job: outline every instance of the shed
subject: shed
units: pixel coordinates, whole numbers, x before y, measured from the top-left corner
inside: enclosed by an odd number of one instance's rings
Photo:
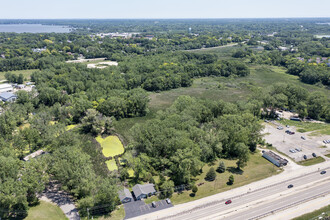
[[[123,203],[127,203],[132,201],[133,198],[131,192],[126,188],[122,189],[124,190],[118,192],[120,201]]]
[[[148,196],[155,195],[156,193],[156,191],[154,187],[154,184],[146,184],[142,185],[138,184],[133,187],[133,192],[137,200],[141,200],[143,198],[147,198]]]
[[[35,158],[43,154],[44,154],[46,153],[42,150],[39,150],[35,152],[30,154],[23,158],[24,161],[27,161],[33,158]]]

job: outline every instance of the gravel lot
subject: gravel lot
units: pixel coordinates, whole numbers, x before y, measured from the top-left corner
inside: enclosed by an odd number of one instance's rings
[[[272,144],[278,150],[287,155],[296,161],[304,160],[303,156],[306,155],[308,159],[313,157],[311,153],[314,153],[318,156],[320,156],[327,160],[330,159],[324,156],[324,155],[330,152],[330,144],[324,144],[323,141],[325,139],[330,139],[330,135],[316,136],[308,136],[308,132],[304,133],[297,132],[296,128],[292,126],[288,128],[284,125],[279,124],[276,120],[268,123],[264,123],[266,128],[261,132],[264,134],[264,138],[266,142]],[[284,131],[289,130],[296,133],[291,135]],[[282,126],[284,128],[281,130],[277,129],[278,126]],[[290,152],[293,148],[296,152],[294,153]],[[302,150],[298,153],[296,149]],[[305,140],[301,138],[304,136]]]

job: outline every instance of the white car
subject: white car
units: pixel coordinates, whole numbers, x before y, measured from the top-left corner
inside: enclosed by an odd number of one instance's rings
[[[166,202],[169,204],[171,204],[171,200],[168,198],[167,197]]]

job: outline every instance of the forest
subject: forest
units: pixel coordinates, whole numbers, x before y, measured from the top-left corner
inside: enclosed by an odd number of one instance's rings
[[[17,91],[18,100],[12,103],[1,103],[0,128],[0,218],[25,218],[30,207],[38,203],[37,194],[42,192],[50,180],[57,180],[64,190],[72,195],[82,216],[87,216],[86,209],[103,205],[110,214],[120,203],[117,193],[124,186],[131,186],[137,183],[156,183],[156,188],[169,197],[173,194],[173,187],[183,184],[191,188],[204,165],[223,159],[237,160],[237,170],[243,170],[262,139],[260,132],[263,128],[260,119],[275,118],[275,109],[285,109],[294,110],[302,120],[307,117],[324,122],[330,122],[330,38],[316,38],[315,34],[329,34],[329,27],[314,24],[321,21],[317,19],[267,20],[200,20],[165,20],[158,23],[152,20],[146,22],[126,20],[101,20],[88,23],[83,20],[25,21],[38,23],[68,25],[77,29],[69,34],[30,34],[0,33],[0,72],[9,83],[33,82],[37,88],[29,92]],[[301,84],[278,81],[261,87],[250,85],[251,94],[243,100],[225,101],[221,99],[201,98],[185,95],[179,96],[167,107],[156,111],[150,107],[151,95],[193,87],[193,82],[199,78],[243,80],[250,75],[255,64],[264,68],[277,67],[284,68],[286,74],[297,76]],[[101,147],[95,142],[96,137],[106,137],[110,135],[118,135],[125,141],[125,163],[116,171],[108,171]],[[118,62],[118,66],[111,66],[104,68],[87,68],[86,63],[65,63],[78,58],[103,58]],[[90,37],[97,32],[122,32],[139,32],[131,39]],[[118,133],[118,125],[124,120],[142,120],[127,128],[130,138]],[[48,153],[27,163],[22,160],[26,155],[41,149]],[[232,49],[225,55],[209,52],[205,49],[225,45]],[[34,71],[28,79],[16,71],[29,69]],[[303,84],[312,86],[313,92],[305,88]],[[154,35],[153,39],[146,39],[146,35]],[[77,128],[70,130],[66,128],[73,125]],[[129,169],[134,171],[132,177],[128,173]],[[265,113],[264,109],[271,109],[270,113]],[[200,49],[198,53],[189,50]],[[161,180],[155,182],[155,176]]]

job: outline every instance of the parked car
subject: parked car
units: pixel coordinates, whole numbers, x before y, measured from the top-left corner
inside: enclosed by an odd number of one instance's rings
[[[288,128],[291,126],[287,125],[285,126]]]
[[[228,200],[224,203],[227,205],[232,203],[232,201],[230,200]]]
[[[166,200],[167,204],[171,204],[171,201],[168,197]]]
[[[288,188],[292,188],[293,186],[291,183],[289,186],[288,184]]]
[[[156,203],[154,202],[152,202],[152,207],[156,208]]]
[[[326,171],[321,171],[320,174],[322,174],[322,175],[326,173]]]
[[[303,136],[301,136],[301,139],[305,140],[305,137]]]
[[[305,154],[303,157],[306,161],[307,157]]]
[[[311,156],[316,157],[316,154],[314,153],[311,154],[313,155]]]
[[[278,126],[277,129],[279,130],[283,130],[283,127],[282,126]]]
[[[294,149],[298,152],[302,151],[298,148],[296,148]]]
[[[293,149],[288,150],[292,153],[296,153],[297,152]]]

